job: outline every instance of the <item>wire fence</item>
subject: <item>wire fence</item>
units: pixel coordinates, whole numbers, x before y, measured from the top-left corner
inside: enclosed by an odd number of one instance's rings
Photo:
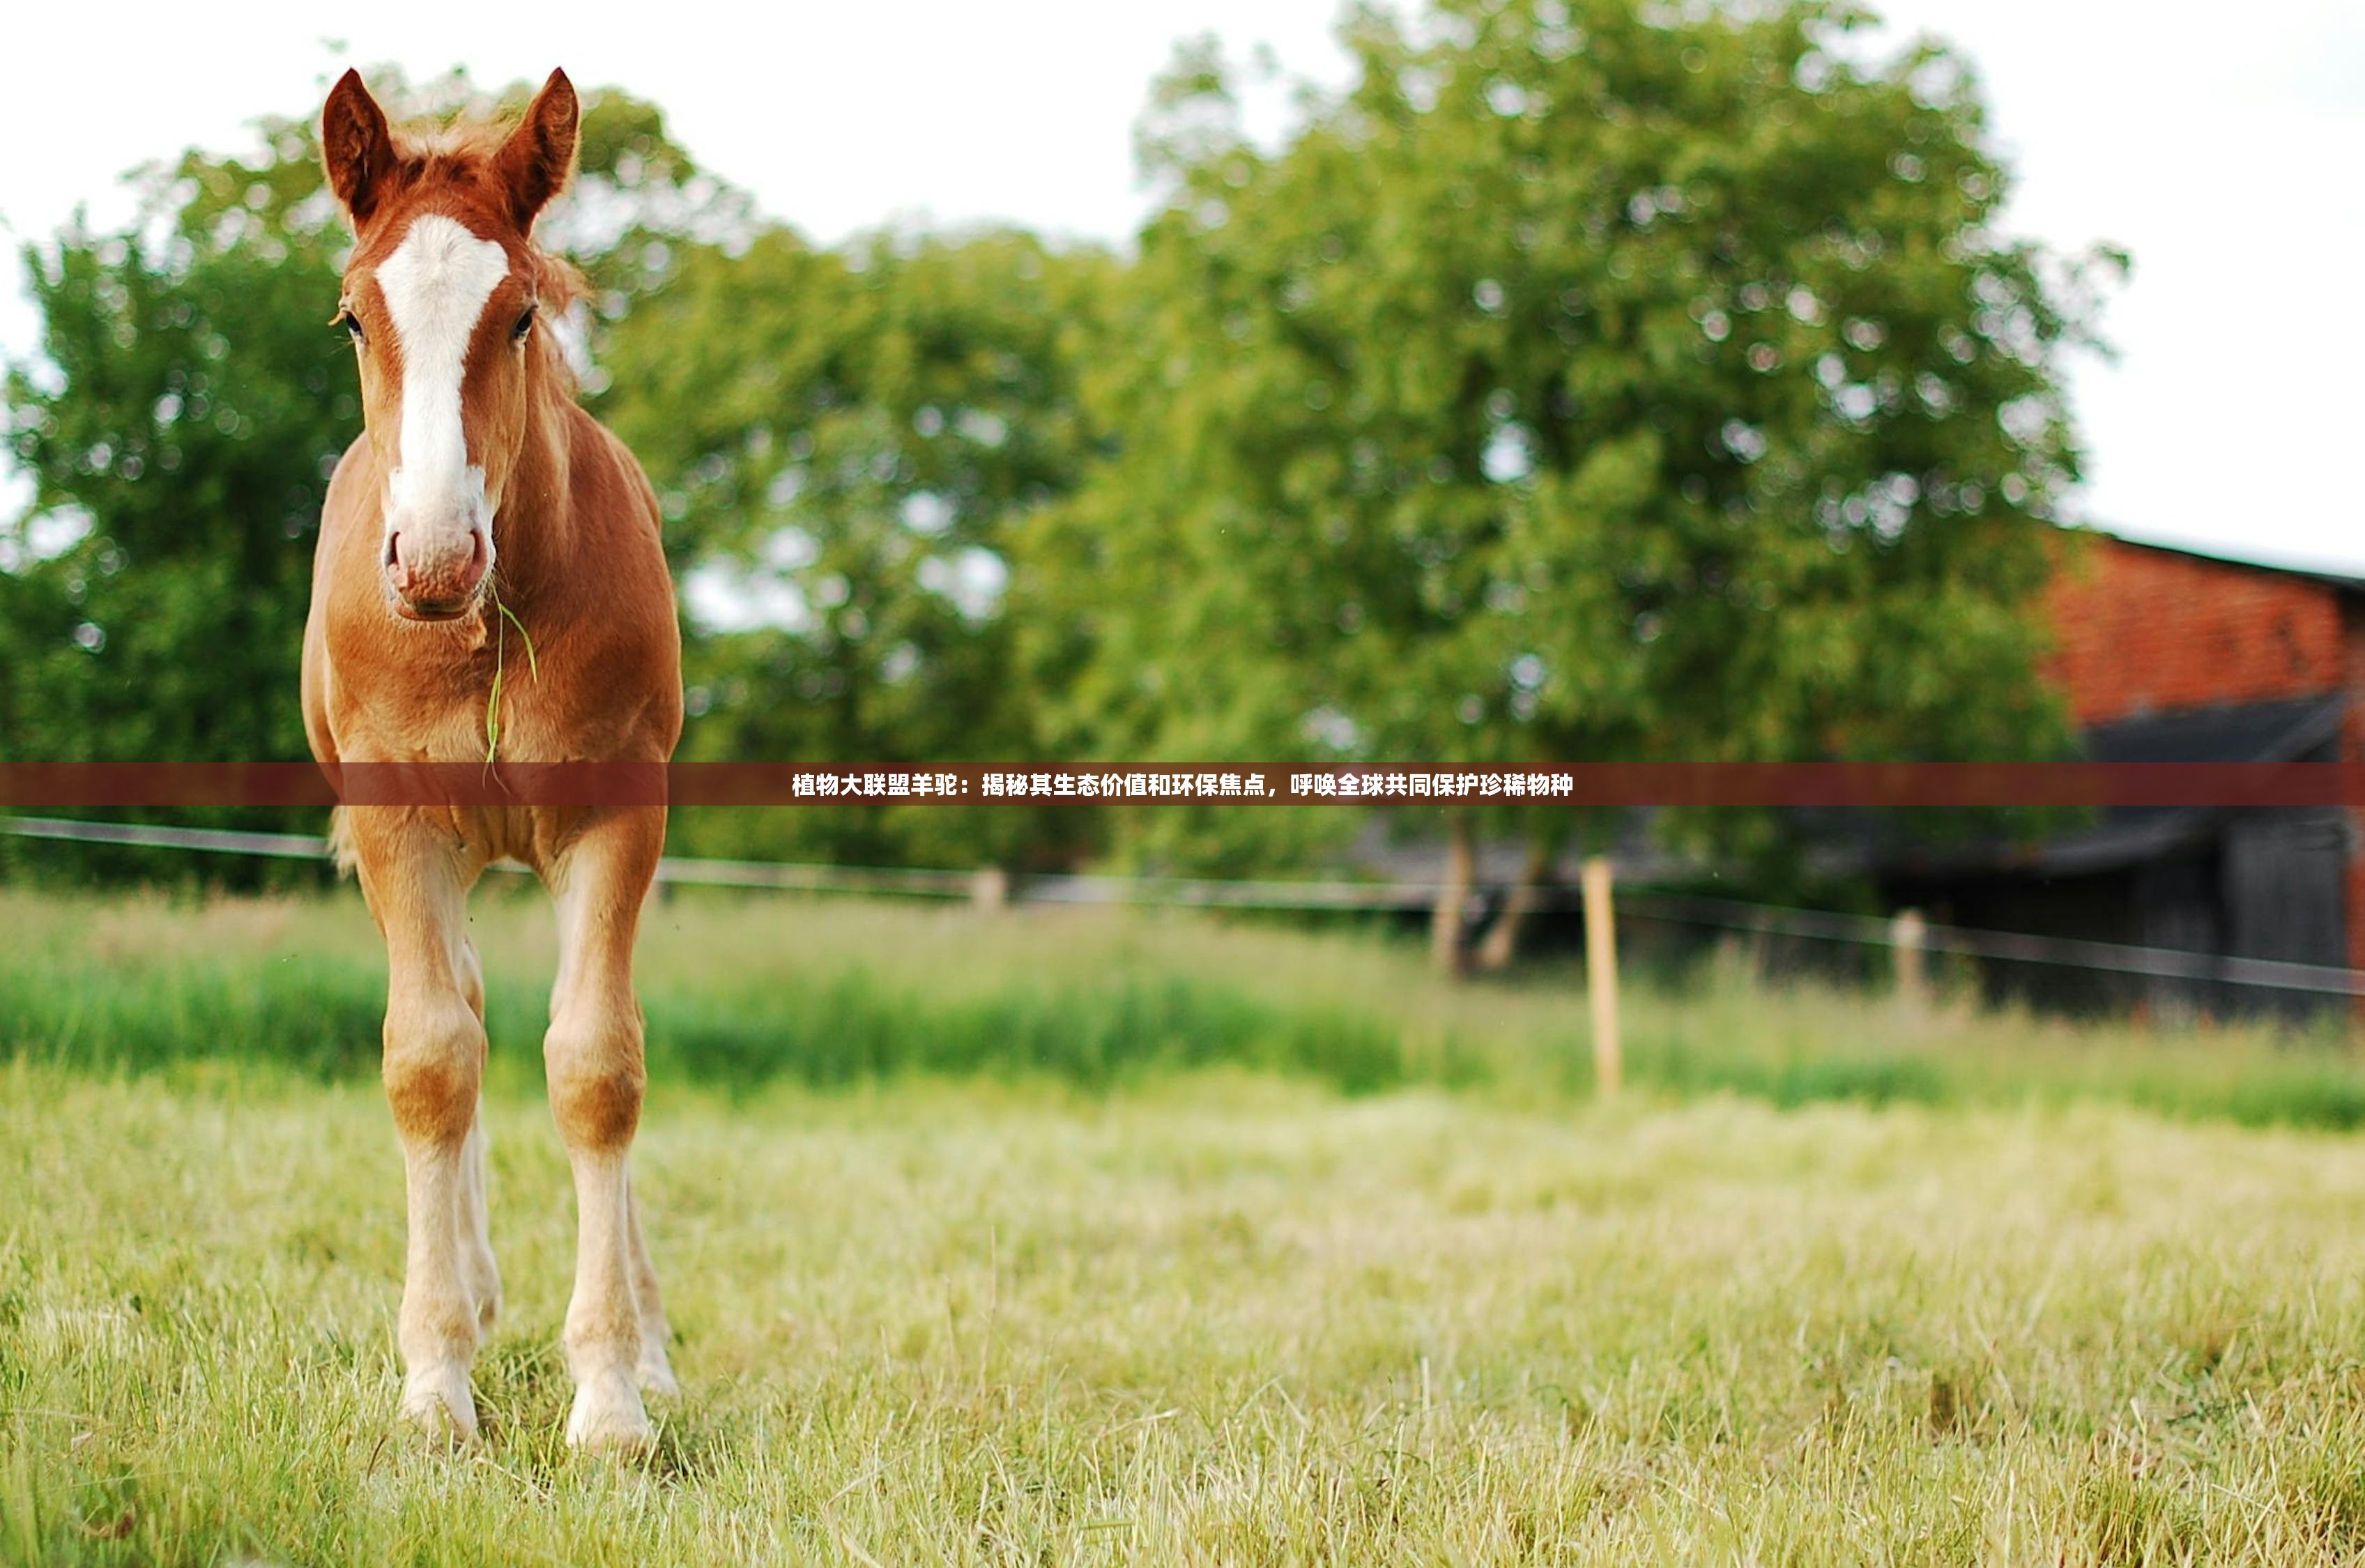
[[[667,857],[658,866],[659,883],[803,892],[863,894],[1068,905],[1143,905],[1243,910],[1416,912],[1430,909],[1446,890],[1445,883],[1419,880],[1250,879],[1068,874],[1004,879],[993,872]],[[1636,890],[1620,894],[1620,913],[1734,933],[1799,938],[1894,950],[1909,944],[1930,952],[2150,979],[2191,981],[2317,996],[2365,996],[2365,969],[2079,938],[1978,929],[1694,895]],[[322,836],[17,816],[0,818],[0,834],[47,840],[303,860],[326,858],[329,845]],[[1577,890],[1546,886],[1531,890],[1530,909],[1577,908]],[[514,863],[495,862],[495,869],[524,871]]]

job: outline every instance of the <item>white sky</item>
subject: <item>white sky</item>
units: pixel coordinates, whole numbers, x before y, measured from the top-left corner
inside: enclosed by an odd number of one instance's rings
[[[1212,28],[1239,50],[1263,40],[1291,70],[1335,82],[1345,68],[1329,35],[1338,0],[905,0],[900,5],[719,6],[685,0],[510,6],[411,0],[332,8],[273,0],[200,7],[183,4],[37,6],[13,16],[0,66],[0,213],[9,242],[51,233],[81,202],[102,222],[129,212],[116,175],[188,144],[239,149],[255,115],[307,112],[344,63],[394,62],[419,77],[462,64],[487,84],[566,68],[579,85],[620,84],[663,106],[677,137],[704,165],[754,192],[764,208],[824,242],[890,218],[1011,219],[1054,232],[1123,240],[1146,205],[1133,179],[1129,129],[1174,39]],[[2012,226],[2069,251],[2106,239],[2134,252],[2136,271],[2104,317],[2120,362],[2080,364],[2073,388],[2091,461],[2080,515],[2124,533],[2243,555],[2365,570],[2365,504],[2341,457],[2365,448],[2365,311],[2354,292],[2365,253],[2365,7],[2348,0],[2257,0],[2232,27],[2224,6],[2174,0],[1886,0],[1894,37],[1933,30],[1962,46],[1986,82],[1996,135],[2020,173]],[[12,286],[0,288],[0,351],[21,355],[34,345],[34,317]],[[0,508],[21,504],[21,487],[0,481]]]

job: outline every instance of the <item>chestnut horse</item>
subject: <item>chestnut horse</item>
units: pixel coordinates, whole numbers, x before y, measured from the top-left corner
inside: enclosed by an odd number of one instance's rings
[[[683,709],[676,610],[653,490],[629,450],[575,404],[572,375],[549,324],[568,302],[574,273],[534,247],[534,219],[568,180],[577,147],[578,102],[564,73],[554,73],[513,131],[474,126],[415,136],[395,133],[357,74],[348,72],[327,99],[321,129],[325,173],[356,234],[337,316],[357,355],[365,427],[337,466],[326,498],[304,648],[302,698],[310,746],[322,763],[486,763],[495,699],[501,760],[664,764],[678,740]],[[561,950],[544,1049],[550,1103],[571,1163],[578,1213],[577,1262],[563,1338],[576,1391],[566,1435],[584,1448],[638,1449],[653,1439],[641,1392],[672,1393],[667,1327],[627,1170],[644,1087],[643,1022],[631,978],[635,930],[666,832],[664,807],[373,805],[342,807],[334,830],[386,941],[390,969],[382,1072],[407,1167],[409,1241],[398,1330],[407,1416],[457,1441],[477,1433],[469,1366],[501,1298],[487,1224],[486,1139],[477,1107],[487,1045],[481,967],[465,933],[465,896],[489,861],[510,857],[539,874],[556,903]]]

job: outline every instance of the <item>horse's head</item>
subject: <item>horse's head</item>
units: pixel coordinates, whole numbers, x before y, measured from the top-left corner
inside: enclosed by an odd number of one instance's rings
[[[395,611],[413,621],[449,620],[471,610],[487,588],[497,552],[492,528],[525,441],[539,354],[530,351],[561,274],[531,243],[535,216],[566,185],[576,151],[578,104],[566,74],[555,71],[509,134],[471,127],[419,138],[397,136],[357,73],[349,71],[331,92],[323,112],[322,148],[327,175],[357,235],[337,317],[356,345],[366,429],[386,481],[382,566]]]

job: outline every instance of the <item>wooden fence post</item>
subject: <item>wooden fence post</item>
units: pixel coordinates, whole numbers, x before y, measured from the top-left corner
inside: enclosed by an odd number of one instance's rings
[[[971,876],[970,890],[972,908],[980,913],[998,914],[1007,907],[1010,891],[1010,880],[1007,871],[1000,866],[979,867]]]
[[[1606,855],[1587,857],[1582,867],[1582,891],[1586,946],[1586,970],[1597,1093],[1604,1101],[1617,1096],[1622,1083],[1622,1053],[1619,1032],[1619,1010],[1611,864]]]
[[[1457,812],[1449,820],[1445,875],[1431,913],[1431,950],[1433,966],[1440,975],[1457,979],[1466,975],[1469,959],[1464,946],[1467,908],[1474,878],[1475,853],[1473,829],[1467,816]]]
[[[1889,938],[1893,958],[1896,1001],[1908,1012],[1918,1014],[1926,1008],[1929,999],[1929,986],[1925,964],[1927,921],[1920,910],[1909,908],[1898,911],[1890,921]]]

